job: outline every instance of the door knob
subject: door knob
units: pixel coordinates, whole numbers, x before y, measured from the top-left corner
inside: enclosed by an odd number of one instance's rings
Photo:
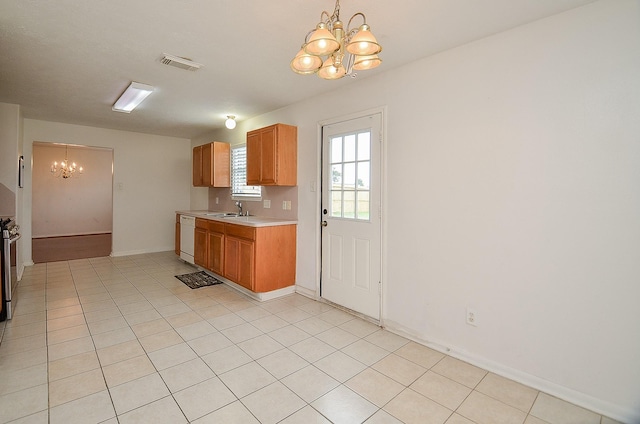
[[[322,221],[321,224],[322,227],[326,227],[328,225],[327,221]]]

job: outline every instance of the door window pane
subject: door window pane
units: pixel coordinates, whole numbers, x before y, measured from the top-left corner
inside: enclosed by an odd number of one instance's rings
[[[344,163],[343,189],[348,190],[354,190],[356,181],[355,168],[355,163]]]
[[[357,214],[357,218],[363,220],[370,220],[370,192],[360,191],[358,193]]]
[[[331,163],[337,163],[342,162],[342,137],[336,137],[331,139]]]
[[[356,133],[344,134],[340,136],[335,136],[330,139],[330,179],[331,203],[330,217],[363,220],[370,221],[370,204],[371,174],[371,136],[370,131],[362,131]]]
[[[365,160],[370,160],[370,132],[358,133],[358,161]]]
[[[355,134],[352,134],[344,136],[344,162],[350,162],[355,161],[356,157],[356,138]]]
[[[331,179],[332,177],[331,184],[331,189],[334,190],[340,190],[342,187],[342,164],[335,164],[331,166],[331,174],[332,172]]]
[[[331,194],[331,216],[334,217],[342,217],[342,192],[340,191],[332,191]]]
[[[355,203],[356,191],[345,191],[343,193],[344,203],[343,201],[344,206],[344,210],[343,217],[346,218],[352,218],[352,219],[356,217],[355,210],[356,208]]]
[[[370,161],[365,162],[358,162],[357,178],[358,188],[360,190],[370,190]]]

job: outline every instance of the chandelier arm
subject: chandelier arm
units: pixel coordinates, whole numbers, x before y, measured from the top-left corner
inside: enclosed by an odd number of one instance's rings
[[[352,16],[348,22],[347,27],[347,35],[351,35],[351,32],[356,31],[357,33],[357,28],[351,29],[351,24],[354,18],[358,17],[356,16],[361,16],[363,20],[363,24],[366,24],[366,18],[364,14],[360,12],[357,12]]]
[[[310,30],[306,35],[304,39],[304,43],[303,45],[307,44],[309,40],[309,36],[315,31],[315,27],[314,29]]]
[[[321,14],[320,22],[324,23],[328,25],[333,22],[332,21],[333,15],[328,15],[330,14],[326,11],[323,11]],[[326,20],[323,18],[326,17]]]

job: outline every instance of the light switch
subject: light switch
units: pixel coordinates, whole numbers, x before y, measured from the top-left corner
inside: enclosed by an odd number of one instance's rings
[[[263,208],[268,209],[271,207],[271,201],[269,200],[263,200]]]

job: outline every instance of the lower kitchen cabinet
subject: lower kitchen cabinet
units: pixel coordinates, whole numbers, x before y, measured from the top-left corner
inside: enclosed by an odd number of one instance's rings
[[[208,269],[207,256],[207,220],[196,218],[195,228],[194,233],[194,260],[195,264],[203,267]]]
[[[276,290],[295,284],[296,246],[296,224],[260,227],[232,224],[197,218],[196,222],[194,259],[196,264],[249,290],[260,293]]]
[[[237,280],[229,279],[257,293],[267,292],[290,286],[295,284],[296,250],[296,225],[289,225],[258,227],[249,227],[232,224],[225,224],[225,233],[228,240],[235,238],[239,241],[234,250],[226,251],[225,255],[236,254],[238,267]],[[227,263],[227,256],[225,256],[225,268]],[[225,242],[225,248],[230,245]]]

